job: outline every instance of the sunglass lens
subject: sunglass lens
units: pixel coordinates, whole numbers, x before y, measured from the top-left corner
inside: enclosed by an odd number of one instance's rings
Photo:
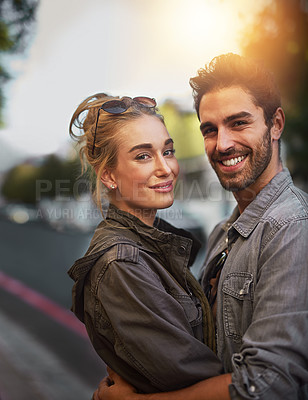
[[[101,108],[105,111],[112,114],[120,114],[126,111],[128,107],[127,107],[123,101],[117,100],[112,100],[103,104]]]
[[[143,105],[143,106],[151,108],[152,107],[156,107],[157,104],[155,99],[147,97],[142,97],[142,96],[140,97],[136,97],[132,99],[137,102],[139,102],[138,103]]]

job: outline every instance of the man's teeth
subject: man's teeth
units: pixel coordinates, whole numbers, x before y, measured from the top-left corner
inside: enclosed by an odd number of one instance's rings
[[[223,160],[222,163],[224,166],[233,166],[237,164],[242,161],[245,157],[246,156],[241,156],[239,157],[226,160]]]

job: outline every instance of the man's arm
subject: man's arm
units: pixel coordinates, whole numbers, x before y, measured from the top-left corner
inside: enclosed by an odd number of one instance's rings
[[[307,398],[302,393],[307,390],[308,374],[307,367],[308,363],[307,342],[308,321],[307,270],[308,251],[307,244],[307,238],[308,228],[306,219],[295,218],[291,223],[285,224],[283,220],[277,229],[277,224],[266,226],[263,230],[263,246],[262,251],[258,251],[258,276],[254,283],[254,297],[252,321],[243,335],[240,352],[232,356],[232,384],[230,392],[232,398],[257,398],[264,400],[291,400],[299,398]]]
[[[189,387],[175,391],[169,392],[149,394],[138,394],[133,386],[129,384],[112,370],[108,369],[109,377],[103,379],[93,396],[93,400],[230,400],[229,390],[228,388],[231,383],[231,374],[226,374],[207,379],[197,383]]]

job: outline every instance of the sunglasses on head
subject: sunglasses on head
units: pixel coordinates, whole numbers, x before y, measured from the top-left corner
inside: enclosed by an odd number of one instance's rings
[[[102,104],[98,111],[95,128],[93,144],[92,151],[92,155],[94,154],[97,128],[100,112],[102,110],[108,113],[113,114],[120,114],[125,112],[130,107],[133,102],[135,102],[142,106],[146,108],[155,108],[157,104],[156,99],[142,96],[132,98],[128,97],[125,97],[121,100],[111,100],[106,102]]]

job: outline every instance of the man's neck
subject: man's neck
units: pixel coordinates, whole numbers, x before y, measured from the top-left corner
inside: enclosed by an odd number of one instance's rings
[[[255,199],[258,194],[278,173],[282,171],[283,167],[280,162],[277,168],[271,169],[266,169],[259,177],[255,182],[248,187],[242,190],[237,192],[233,192],[234,197],[237,202],[240,214],[242,213],[249,204]]]

